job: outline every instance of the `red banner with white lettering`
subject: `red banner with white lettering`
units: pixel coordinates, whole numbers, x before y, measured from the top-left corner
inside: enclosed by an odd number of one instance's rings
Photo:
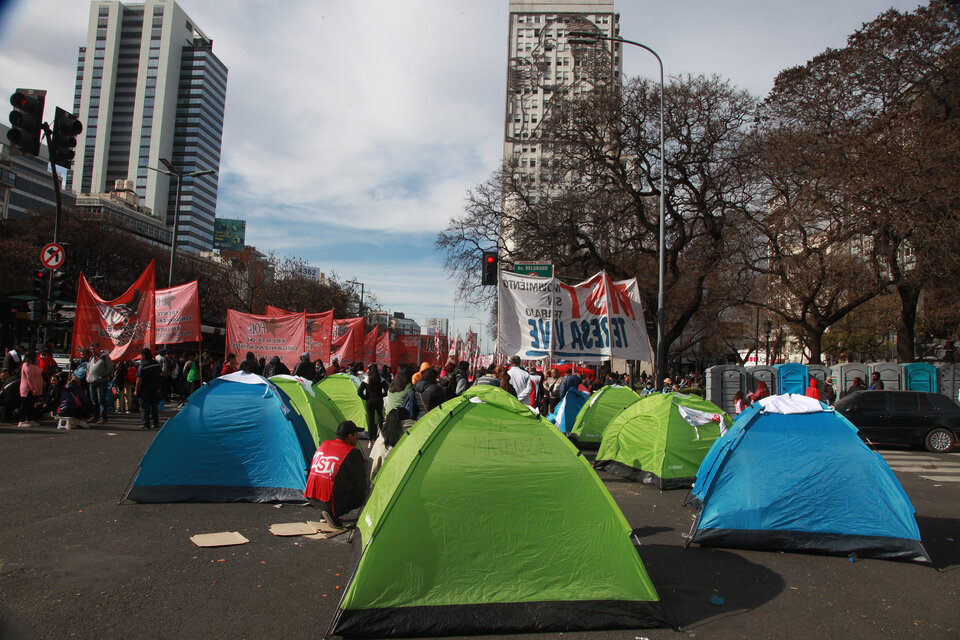
[[[374,327],[364,338],[364,352],[363,363],[368,364],[376,362],[377,350],[377,340],[378,328]]]
[[[332,357],[337,359],[341,365],[348,365],[355,361],[363,361],[364,353],[364,318],[350,318],[348,319],[333,319],[333,352]]]
[[[311,360],[315,361],[319,359],[327,365],[330,361],[333,338],[334,312],[332,310],[322,313],[307,313],[305,331],[305,351],[309,353]],[[289,315],[291,312],[267,304],[265,312],[267,316]]]
[[[198,284],[196,280],[173,288],[155,290],[155,344],[162,345],[201,341],[200,326],[200,312],[198,290]]]
[[[394,348],[395,358],[394,360],[395,364],[407,364],[413,367],[414,371],[419,370],[420,361],[420,336],[403,334],[397,337]]]
[[[294,369],[304,348],[306,317],[304,312],[280,316],[265,316],[243,313],[228,308],[226,336],[226,353],[236,353],[241,361],[249,350],[257,358],[263,357],[267,362],[274,356],[279,356],[289,369]]]
[[[434,368],[441,369],[447,360],[446,347],[448,339],[446,336],[438,336],[420,335],[420,357],[421,361],[430,363]]]
[[[382,365],[386,365],[392,368],[395,366],[394,351],[393,346],[396,342],[392,340],[389,330],[378,338],[376,346],[376,362]]]
[[[106,301],[99,297],[81,273],[79,280],[71,350],[74,357],[80,356],[82,349],[96,342],[114,362],[137,359],[142,348],[153,348],[155,309],[154,305],[155,281],[155,268],[152,259],[143,274],[119,297],[111,301]]]

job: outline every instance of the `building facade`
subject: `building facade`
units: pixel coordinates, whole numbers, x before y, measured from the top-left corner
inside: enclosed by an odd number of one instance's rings
[[[7,144],[7,132],[11,128],[0,123],[0,219],[17,220],[34,213],[56,213],[56,195],[51,172],[49,166],[49,157],[46,145],[41,143],[39,156],[22,155]],[[61,203],[64,208],[73,208],[76,200],[75,194],[65,189],[61,180]]]
[[[84,126],[77,148],[70,183],[74,192],[85,194],[105,193],[119,180],[133,180],[136,194],[155,217],[172,228],[177,196],[177,179],[149,168],[166,169],[160,160],[167,159],[180,173],[219,169],[226,90],[227,69],[212,51],[212,42],[173,0],[149,0],[136,4],[97,0],[91,4],[87,42],[78,55],[74,108]],[[218,180],[216,174],[182,179],[177,238],[178,246],[194,252],[212,249]]]

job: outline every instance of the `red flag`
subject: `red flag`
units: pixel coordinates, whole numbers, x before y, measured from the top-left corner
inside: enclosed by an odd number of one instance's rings
[[[114,362],[139,358],[141,348],[154,346],[155,292],[155,264],[152,260],[144,272],[120,297],[108,302],[98,296],[81,273],[79,280],[72,346],[73,356],[79,356],[83,348],[97,342]]]
[[[301,312],[284,316],[261,316],[228,309],[226,337],[226,352],[235,353],[241,361],[246,352],[253,352],[255,357],[262,357],[268,361],[276,354],[292,371],[299,360],[299,356],[304,350],[306,314]]]
[[[389,330],[378,338],[376,346],[376,362],[379,364],[384,364],[392,368],[395,366],[394,350],[395,341],[391,341]]]
[[[364,356],[364,322],[363,318],[351,318],[347,319],[333,319],[333,340],[332,345],[333,353],[332,357],[337,359],[341,365],[346,365],[356,361],[362,361]]]
[[[420,356],[420,345],[421,339],[419,335],[405,335],[399,335],[396,345],[395,363],[400,364],[402,363],[411,365],[414,369],[414,371],[418,370],[421,361]]]
[[[377,355],[377,340],[378,328],[374,327],[364,338],[364,354],[363,361],[367,364],[375,363]]]
[[[322,313],[306,313],[305,340],[305,351],[309,353],[312,360],[320,360],[329,365],[333,339],[334,317],[334,312],[332,310]],[[289,315],[291,312],[266,304],[266,316]]]
[[[201,341],[200,324],[200,313],[198,293],[198,284],[196,280],[189,283],[172,288],[156,290],[155,295],[155,343],[159,345]]]

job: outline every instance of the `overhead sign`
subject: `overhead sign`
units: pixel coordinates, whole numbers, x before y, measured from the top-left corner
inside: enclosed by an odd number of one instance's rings
[[[530,275],[540,277],[553,277],[553,264],[531,261],[517,261],[514,264],[513,272],[518,274],[525,275]]]
[[[245,221],[236,219],[215,218],[214,227],[214,249],[225,249],[239,251],[243,251],[245,244]]]
[[[41,261],[44,267],[53,270],[58,269],[63,263],[65,259],[65,253],[63,247],[56,243],[48,243],[42,248],[41,255]]]

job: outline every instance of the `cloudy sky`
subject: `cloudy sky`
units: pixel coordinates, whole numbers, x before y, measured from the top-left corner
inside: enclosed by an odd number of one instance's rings
[[[218,208],[218,216],[247,219],[247,241],[263,251],[299,257],[346,280],[361,280],[388,311],[401,311],[419,321],[428,316],[449,317],[461,330],[489,312],[453,304],[453,286],[433,245],[437,232],[462,210],[466,190],[486,178],[499,164],[502,152],[508,0],[181,0],[179,4],[214,42],[214,51],[229,69]],[[731,0],[617,1],[623,37],[648,44],[662,56],[666,74],[717,73],[762,98],[780,70],[803,63],[827,47],[842,47],[848,34],[890,7],[911,11],[918,3],[887,0]],[[47,120],[56,106],[72,108],[77,51],[85,41],[89,9],[88,0],[0,0],[0,94],[9,95],[16,87],[47,88]],[[626,75],[657,76],[656,60],[641,49],[626,46],[623,68]]]

